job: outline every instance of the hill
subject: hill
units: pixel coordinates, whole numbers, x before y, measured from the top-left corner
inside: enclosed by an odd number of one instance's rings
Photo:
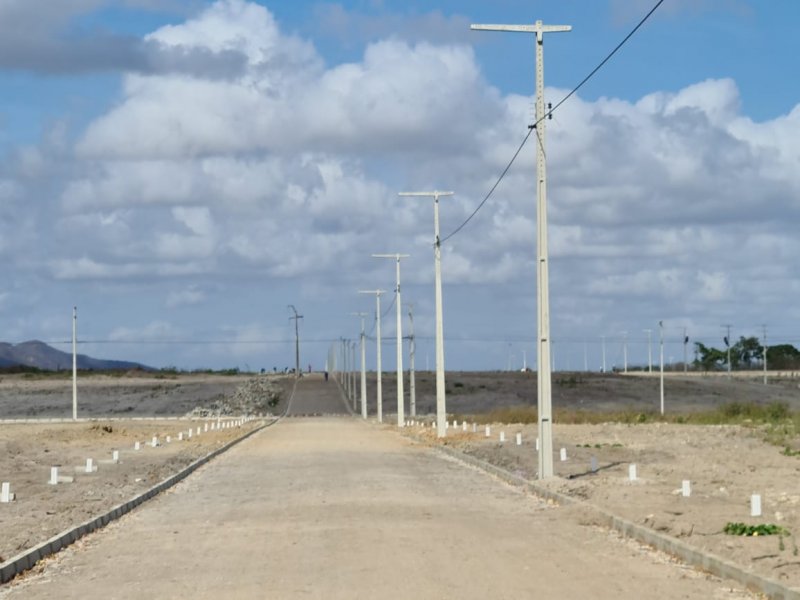
[[[18,366],[18,365],[53,371],[71,369],[72,365],[72,357],[71,353],[61,351],[37,340],[32,340],[17,344],[11,344],[0,341],[0,368]],[[150,369],[136,362],[98,359],[82,354],[77,354],[77,367],[81,370],[113,370]]]

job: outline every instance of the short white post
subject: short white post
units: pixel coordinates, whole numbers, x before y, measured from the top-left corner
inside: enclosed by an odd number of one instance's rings
[[[518,446],[522,445],[522,434],[518,432],[516,435],[516,445]]]
[[[92,473],[93,471],[93,459],[91,458],[87,458],[86,461],[85,469],[85,473]]]
[[[505,442],[505,432],[501,430],[499,438],[501,444]]]
[[[491,436],[491,430],[489,425],[485,426],[485,437],[487,437],[487,438]]]
[[[539,452],[540,448],[540,441],[538,437],[536,439],[536,451]]]
[[[204,431],[207,432],[209,431],[209,424],[207,423],[205,423],[204,427]]]
[[[467,424],[465,420],[462,424],[462,432],[467,432]]]
[[[596,473],[598,469],[598,462],[596,457],[595,456],[591,456],[590,461],[590,470],[592,473]]]
[[[690,480],[683,480],[682,483],[682,488],[681,492],[683,497],[690,497],[691,493],[691,484]]]
[[[566,448],[561,448],[560,451],[560,459],[562,462],[567,460],[567,455]]]
[[[184,434],[182,433],[184,432],[179,432],[178,437],[178,441],[183,441]]]
[[[198,426],[196,430],[196,435],[201,435],[201,428]]]
[[[157,436],[153,436],[151,443],[151,446],[154,447],[154,448],[158,446],[158,440]]]
[[[445,430],[448,430],[450,426],[449,421],[445,421]]]
[[[12,498],[10,490],[10,482],[2,482],[2,486],[0,488],[0,503],[10,503]]]
[[[752,494],[751,497],[751,517],[759,517],[762,515],[761,498],[760,494]]]
[[[171,436],[167,435],[169,436],[166,436],[166,442],[167,444],[171,443]]]
[[[472,431],[473,433],[477,433],[477,424],[475,423],[473,423]]]
[[[50,478],[51,479],[47,482],[51,485],[57,485],[58,483],[58,467],[51,467]]]
[[[141,446],[139,441],[136,441],[134,445],[134,450],[136,451],[140,450]]]
[[[114,450],[112,453],[112,459],[114,463],[119,462],[119,452],[118,450]]]
[[[630,464],[629,467],[629,480],[632,481],[636,481],[637,479],[637,468],[636,464]]]
[[[191,439],[193,434],[193,430],[191,427],[188,431],[188,438]]]
[[[453,421],[453,427],[456,428],[458,427],[458,422],[455,418]]]

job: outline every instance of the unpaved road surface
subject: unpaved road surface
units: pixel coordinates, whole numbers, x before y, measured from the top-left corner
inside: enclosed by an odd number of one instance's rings
[[[388,598],[592,598],[596,599],[685,598],[750,598],[749,594],[591,526],[583,526],[569,510],[549,505],[384,428],[341,417],[287,419],[238,446],[148,504],[45,562],[44,567],[1,589],[0,598],[48,599],[135,598],[317,598],[321,599]],[[298,385],[294,409],[301,412],[305,403],[334,402],[339,390],[318,380],[304,380]]]

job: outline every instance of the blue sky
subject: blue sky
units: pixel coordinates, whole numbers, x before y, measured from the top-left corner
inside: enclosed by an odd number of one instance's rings
[[[433,356],[431,209],[427,203],[399,201],[395,192],[424,187],[453,188],[457,196],[442,204],[442,233],[455,229],[481,200],[526,132],[533,105],[533,41],[526,35],[470,32],[468,24],[544,22],[573,25],[573,31],[546,37],[546,100],[556,102],[620,41],[653,4],[650,0],[442,2],[375,0],[323,2],[80,0],[58,3],[13,0],[0,7],[0,255],[7,274],[0,289],[0,319],[7,341],[68,339],[72,304],[79,306],[82,352],[181,367],[283,367],[292,361],[287,303],[303,312],[304,362],[321,367],[330,339],[358,336],[353,311],[373,309],[356,289],[393,287],[393,269],[369,256],[376,252],[409,252],[413,257],[403,264],[404,300],[414,301],[421,360]],[[576,368],[600,366],[601,336],[606,338],[608,366],[621,363],[625,335],[632,363],[647,360],[645,330],[666,322],[667,358],[681,359],[684,326],[693,340],[721,346],[721,324],[732,323],[734,337],[759,334],[764,323],[772,340],[800,344],[796,228],[800,206],[800,84],[794,74],[800,47],[793,30],[800,8],[792,0],[667,0],[652,19],[548,124],[553,322],[556,368]],[[533,147],[527,147],[482,213],[445,247],[443,262],[448,368],[500,368],[535,361],[535,224]],[[387,342],[385,360],[393,365],[393,346]],[[394,335],[393,318],[388,318],[383,332]]]

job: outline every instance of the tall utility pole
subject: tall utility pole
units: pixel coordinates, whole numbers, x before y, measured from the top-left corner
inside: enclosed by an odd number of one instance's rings
[[[368,313],[360,312],[358,313],[351,313],[351,315],[360,317],[361,322],[360,341],[361,366],[360,391],[361,412],[362,418],[367,419],[366,386],[366,351],[365,346],[366,342],[365,327],[365,319],[368,315]]]
[[[627,331],[623,332],[623,356],[624,372],[626,375],[628,371],[627,346],[628,348]]]
[[[294,316],[288,318],[295,321],[295,337],[296,345],[295,343],[296,365],[296,370],[295,374],[296,378],[300,378],[300,364],[299,341],[299,332],[298,321],[304,317],[298,314],[297,309],[291,304],[287,306],[294,312]]]
[[[729,324],[721,326],[726,328],[726,335],[724,339],[727,349],[727,368],[728,376],[731,377],[732,368],[731,367],[731,340],[730,335],[731,325]]]
[[[763,345],[762,343],[763,361],[763,381],[764,385],[768,385],[767,366],[767,352],[768,350],[766,325],[762,325],[762,337]]]
[[[684,373],[687,373],[688,369],[688,346],[689,338],[687,333],[687,329],[685,326],[683,329],[683,357]]]
[[[411,255],[395,253],[396,254],[373,254],[372,256],[376,258],[388,258],[396,260],[396,352],[397,374],[397,427],[405,427],[404,392],[403,365],[402,318],[401,285],[400,284],[400,259],[409,257]]]
[[[356,344],[355,340],[350,342],[350,356],[351,360],[350,364],[352,365],[351,369],[353,373],[353,410],[358,410],[356,403],[356,398],[359,396],[356,393]]]
[[[436,395],[437,417],[437,437],[446,437],[446,422],[447,418],[446,410],[444,362],[443,319],[441,273],[441,247],[439,227],[439,197],[444,196],[451,196],[455,192],[449,191],[444,192],[438,191],[431,192],[404,192],[398,195],[403,196],[426,196],[434,198],[434,271],[435,285],[436,357]]]
[[[72,347],[72,368],[73,372],[72,383],[72,398],[73,420],[77,420],[77,307],[73,307]]]
[[[664,351],[663,328],[663,321],[659,321],[660,356],[660,411],[661,415],[664,415],[665,408],[664,407]]]
[[[647,334],[648,340],[648,372],[652,374],[652,331],[653,330],[649,329],[642,330]]]
[[[534,125],[538,139],[537,148],[537,273],[538,373],[537,379],[538,391],[538,425],[540,445],[539,460],[539,478],[548,478],[553,476],[552,436],[552,416],[550,342],[549,283],[547,221],[545,133],[546,117],[551,116],[545,113],[543,39],[545,33],[571,31],[571,26],[555,25],[543,25],[542,20],[537,20],[534,25],[472,25],[470,29],[531,33],[536,33],[536,121]]]
[[[605,373],[606,371],[606,355],[605,340],[605,336],[601,336],[602,359],[602,372]]]
[[[407,303],[410,328],[409,333],[409,391],[410,395],[409,399],[410,409],[410,416],[415,418],[416,414],[415,372],[415,354],[416,350],[415,345],[414,324],[413,317],[413,303]]]
[[[382,376],[381,353],[381,309],[380,296],[385,292],[382,290],[370,290],[368,291],[359,291],[360,294],[368,294],[375,295],[376,299],[376,372],[377,381],[376,385],[377,405],[377,416],[378,422],[382,422],[383,411],[382,410]]]

